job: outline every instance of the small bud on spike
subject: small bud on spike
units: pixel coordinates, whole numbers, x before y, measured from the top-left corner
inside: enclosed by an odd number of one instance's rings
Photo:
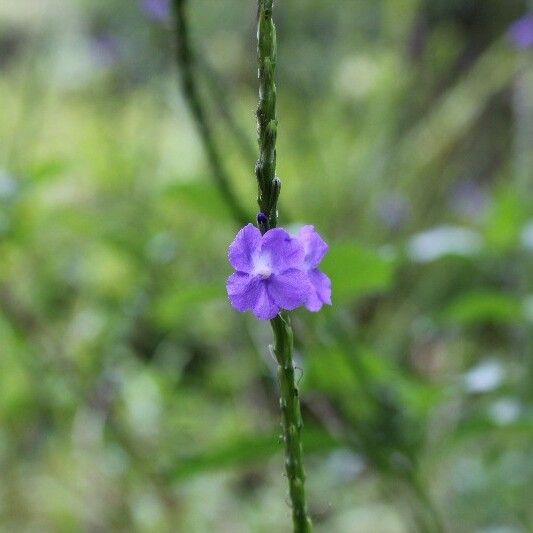
[[[259,225],[266,225],[268,221],[268,217],[263,212],[259,212],[257,215],[257,221]]]

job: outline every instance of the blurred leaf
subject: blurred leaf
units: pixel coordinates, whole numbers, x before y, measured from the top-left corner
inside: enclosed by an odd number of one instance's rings
[[[221,445],[203,453],[182,459],[174,469],[169,473],[173,479],[187,478],[202,473],[224,468],[232,468],[265,460],[276,454],[283,452],[283,444],[276,434],[269,433],[265,435],[252,435],[244,437],[232,443]],[[308,453],[315,453],[333,449],[339,444],[336,440],[323,430],[318,428],[304,428],[302,433],[304,450]]]
[[[31,370],[25,365],[24,356],[21,357],[19,350],[25,350],[23,343],[18,343],[8,319],[4,322],[3,310],[0,310],[0,337],[2,341],[2,357],[0,357],[0,419],[5,424],[17,420],[26,408],[30,410],[37,394],[37,388],[31,378]]]
[[[35,181],[41,181],[60,176],[67,168],[67,162],[58,158],[50,158],[52,159],[39,160],[29,164],[28,172]]]
[[[501,425],[486,417],[483,412],[476,412],[474,416],[467,418],[459,424],[452,434],[450,435],[446,445],[442,445],[448,447],[452,443],[456,444],[461,441],[470,441],[474,438],[484,434],[489,434],[494,438],[498,437],[507,442],[513,438],[529,438],[533,430],[533,422],[525,418],[521,418],[515,421]]]
[[[342,303],[370,293],[388,289],[391,285],[393,277],[394,266],[392,261],[383,257],[376,252],[351,243],[332,245],[322,264],[323,269],[330,277],[332,281],[334,303]]]
[[[505,247],[512,246],[518,243],[519,235],[523,225],[527,219],[527,210],[524,198],[520,198],[516,193],[506,191],[497,198],[487,217],[486,235],[489,242],[499,247]]]
[[[337,395],[347,391],[353,391],[357,384],[352,368],[342,348],[334,346],[309,350],[307,355],[308,369],[305,375],[305,382],[308,387],[312,389],[318,389],[333,394]]]
[[[516,72],[515,56],[499,40],[483,54],[452,88],[448,89],[432,107],[429,113],[420,120],[412,130],[403,135],[399,150],[397,167],[402,169],[401,175],[413,185],[429,163],[446,154],[457,141],[467,132],[469,127],[478,119],[493,95],[509,84]]]
[[[186,286],[184,281],[181,284],[170,289],[161,295],[154,303],[154,312],[157,320],[164,326],[170,327],[178,321],[187,312],[191,311],[191,306],[207,302],[214,299],[223,297],[225,293],[223,285],[216,283],[195,284],[191,286]]]
[[[512,295],[494,291],[479,291],[462,295],[449,304],[443,313],[444,319],[448,321],[466,325],[488,322],[503,323],[509,323],[520,319],[522,312],[521,304],[518,298]]]
[[[193,209],[200,214],[208,216],[217,220],[223,219],[229,221],[233,221],[232,214],[216,189],[209,183],[198,181],[186,183],[173,186],[166,190],[167,194],[176,199],[177,205],[184,205]]]

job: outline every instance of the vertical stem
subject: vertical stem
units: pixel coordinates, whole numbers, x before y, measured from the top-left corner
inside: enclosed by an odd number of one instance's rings
[[[417,472],[414,472],[407,480],[408,486],[412,491],[418,503],[421,507],[421,511],[425,514],[422,522],[424,525],[419,529],[424,530],[424,528],[432,533],[445,533],[445,527],[439,515],[427,490],[423,485]]]
[[[191,50],[186,12],[186,6],[187,0],[173,0],[177,59],[181,74],[182,89],[186,100],[200,136],[208,159],[215,182],[221,194],[237,222],[242,225],[246,224],[249,220],[247,213],[242,207],[231,185],[229,177],[223,165],[221,156],[214,140],[214,136],[199,94],[194,73],[194,56]]]
[[[258,0],[257,50],[259,86],[259,101],[256,115],[258,136],[259,154],[255,169],[258,186],[258,202],[260,210],[266,217],[259,218],[259,224],[262,234],[277,225],[277,202],[281,186],[280,180],[275,176],[276,162],[276,145],[277,129],[275,71],[276,61],[276,32],[272,17],[273,0]],[[278,363],[278,373],[280,388],[280,402],[285,448],[285,463],[292,509],[294,532],[299,533],[307,533],[311,531],[312,525],[307,511],[305,495],[305,476],[302,459],[301,431],[302,423],[298,393],[295,381],[293,359],[293,335],[288,312],[283,312],[270,321],[275,339],[274,353]]]
[[[282,313],[271,321],[272,328],[274,332],[275,340],[274,353],[278,363],[278,375],[280,386],[280,405],[282,413],[282,423],[285,445],[285,465],[289,486],[289,490],[292,507],[293,523],[295,533],[309,533],[313,528],[307,511],[305,493],[305,474],[302,459],[301,433],[302,423],[298,392],[295,381],[294,367],[292,358],[293,346],[293,335],[289,317],[287,313]]]
[[[276,59],[276,32],[272,17],[272,10],[273,0],[259,0],[258,5],[257,50],[259,86],[259,101],[256,114],[257,120],[258,141],[260,151],[255,170],[258,186],[258,202],[260,211],[267,216],[267,221],[260,227],[263,232],[277,225],[277,201],[281,185],[280,180],[275,176],[276,160],[276,145],[277,131],[275,75]]]

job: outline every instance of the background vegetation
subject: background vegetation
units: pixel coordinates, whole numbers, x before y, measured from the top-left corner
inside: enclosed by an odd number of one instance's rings
[[[170,20],[163,0],[8,0],[0,3],[0,530],[5,531],[272,532],[290,528],[279,432],[275,364],[268,352],[269,325],[232,311],[225,296],[226,248],[238,228],[218,192],[179,85]],[[520,0],[395,0],[330,2],[307,0],[278,3],[278,173],[283,179],[281,224],[313,223],[332,246],[323,266],[334,282],[334,306],[315,315],[299,310],[294,317],[303,412],[310,507],[318,532],[384,532],[431,531],[521,533],[531,528],[533,326],[533,73],[531,52],[510,39],[507,28],[527,10]],[[228,175],[251,220],[255,212],[255,1],[190,0],[189,14],[200,88]]]

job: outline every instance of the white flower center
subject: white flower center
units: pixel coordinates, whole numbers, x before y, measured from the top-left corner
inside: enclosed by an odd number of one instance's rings
[[[254,258],[253,264],[254,262],[254,274],[259,276],[263,279],[267,279],[271,276],[272,272],[272,268],[270,264],[270,258],[263,255],[259,255]]]

